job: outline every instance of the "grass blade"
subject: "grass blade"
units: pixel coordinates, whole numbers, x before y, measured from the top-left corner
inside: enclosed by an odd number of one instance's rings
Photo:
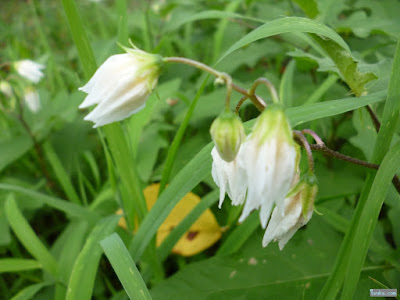
[[[22,243],[29,253],[39,261],[43,267],[43,269],[47,271],[55,277],[56,277],[57,273],[57,263],[55,259],[46,247],[37,236],[24,217],[20,211],[14,198],[11,194],[6,201],[5,206],[5,210],[8,221],[11,227],[21,243]]]
[[[124,288],[126,292],[130,299],[141,299],[145,300],[151,298],[150,294],[139,272],[128,251],[120,237],[115,233],[114,233],[100,242],[101,246],[105,253]]]
[[[38,261],[30,259],[9,258],[3,258],[5,259],[0,259],[0,273],[12,272],[16,272],[30,270],[41,268],[42,266]]]
[[[23,289],[17,294],[13,297],[12,296],[11,300],[26,300],[33,299],[34,296],[43,288],[51,284],[51,283],[44,282],[42,283],[34,284],[27,287]]]
[[[114,231],[120,217],[113,215],[100,220],[89,235],[83,248],[76,260],[72,271],[68,286],[66,300],[87,300],[91,299],[96,275],[99,262],[102,254],[102,250],[99,243],[102,240]]]

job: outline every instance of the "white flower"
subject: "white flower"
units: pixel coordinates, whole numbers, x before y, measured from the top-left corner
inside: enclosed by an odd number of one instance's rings
[[[248,189],[247,194],[247,198],[239,222],[241,222],[249,215],[252,210],[260,208],[260,218],[262,227],[265,228],[268,222],[274,203],[280,209],[282,209],[284,200],[289,190],[295,174],[298,151],[298,147],[293,140],[291,127],[282,109],[276,106],[272,106],[267,108],[259,117],[255,124],[251,135],[247,137],[241,148],[240,153],[237,158],[239,165],[244,171],[246,175],[246,181]]]
[[[18,73],[23,77],[29,80],[34,83],[38,83],[42,78],[44,75],[41,70],[45,68],[45,66],[43,65],[35,62],[31,60],[25,59],[26,60],[21,60],[14,63],[14,66]]]
[[[40,100],[38,92],[34,89],[30,87],[29,87],[25,89],[24,94],[24,98],[25,102],[30,110],[34,113],[37,113],[40,109],[41,107]]]
[[[161,60],[159,56],[150,54],[137,49],[126,49],[127,53],[123,54],[114,55],[108,58],[99,68],[87,84],[78,89],[88,94],[84,101],[78,108],[85,108],[98,103],[97,107],[84,118],[88,120],[95,122],[94,128],[125,119],[133,114],[138,112],[145,107],[145,103],[150,93],[154,88],[157,82],[160,71],[160,66]]]
[[[313,205],[317,190],[317,184],[315,182],[303,181],[295,187],[294,193],[290,193],[294,196],[289,197],[284,200],[284,206],[276,207],[273,212],[264,236],[262,244],[265,248],[272,240],[279,241],[279,247],[281,251],[286,244],[295,233],[311,219],[313,212]]]
[[[215,146],[211,152],[213,158],[212,169],[212,176],[214,181],[220,189],[220,194],[219,207],[220,209],[224,199],[226,192],[232,201],[232,205],[242,205],[245,199],[247,187],[243,170],[239,168],[238,164],[236,159],[231,162],[227,162],[221,158],[219,153]],[[240,156],[240,149],[238,154]]]
[[[2,80],[1,82],[0,80],[0,91],[7,97],[11,97],[13,95],[13,91],[11,85],[6,81]]]

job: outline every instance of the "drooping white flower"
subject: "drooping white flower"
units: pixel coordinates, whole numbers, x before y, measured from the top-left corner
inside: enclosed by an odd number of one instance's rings
[[[317,193],[318,187],[315,180],[308,178],[299,182],[297,182],[293,192],[284,201],[284,206],[277,206],[274,210],[263,238],[263,247],[266,247],[272,240],[279,241],[279,247],[281,251],[286,244],[295,233],[311,219],[313,212],[313,204]]]
[[[41,106],[39,95],[36,89],[35,89],[31,87],[27,87],[24,92],[24,100],[28,107],[33,113],[37,113],[40,110]]]
[[[7,97],[11,97],[13,95],[13,91],[11,86],[7,81],[1,80],[0,83],[0,92],[4,94]]]
[[[114,55],[108,58],[99,68],[87,84],[78,89],[88,94],[84,101],[78,108],[85,108],[97,104],[96,108],[85,117],[85,120],[89,120],[95,123],[94,128],[125,119],[133,114],[138,112],[145,107],[145,103],[149,95],[156,85],[160,71],[161,58],[157,55],[147,53],[138,49],[125,49],[128,53]]]
[[[231,162],[227,162],[221,158],[219,153],[215,147],[210,151],[213,159],[212,168],[212,176],[214,181],[220,189],[219,209],[220,209],[225,197],[225,193],[227,193],[232,202],[232,205],[241,205],[245,200],[247,187],[245,179],[245,175],[243,171],[239,166],[236,159]],[[239,150],[239,156],[241,150]]]
[[[44,75],[42,71],[45,67],[44,65],[40,64],[28,59],[23,59],[25,60],[21,60],[14,63],[14,66],[18,74],[34,83],[38,83],[42,78]]]
[[[262,227],[265,228],[268,222],[274,204],[282,210],[285,197],[289,190],[295,174],[296,168],[296,162],[298,155],[298,146],[293,140],[291,127],[282,109],[278,106],[270,106],[259,117],[255,124],[251,133],[243,144],[237,159],[239,164],[239,167],[245,171],[246,176],[245,180],[248,188],[246,201],[239,222],[241,222],[249,215],[252,210],[260,208],[260,218]]]

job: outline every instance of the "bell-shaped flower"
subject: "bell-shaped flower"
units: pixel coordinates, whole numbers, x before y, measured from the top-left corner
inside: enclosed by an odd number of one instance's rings
[[[40,110],[41,106],[39,95],[36,89],[35,89],[31,87],[27,87],[24,91],[24,100],[26,104],[31,112],[36,113]]]
[[[241,205],[245,201],[246,195],[247,185],[245,179],[245,175],[243,171],[239,166],[236,159],[230,162],[223,160],[220,155],[215,146],[211,152],[213,160],[212,167],[212,175],[213,179],[216,184],[220,189],[219,209],[220,209],[225,197],[225,193],[227,193],[232,202],[232,205]],[[239,156],[241,151],[239,150]]]
[[[263,238],[262,244],[265,248],[271,241],[279,241],[279,247],[281,251],[286,244],[295,233],[311,219],[313,212],[315,198],[318,190],[318,186],[315,177],[312,175],[307,175],[298,182],[298,178],[295,186],[284,201],[284,206],[277,206],[274,210]]]
[[[242,214],[238,221],[241,222],[249,215],[252,210],[260,208],[260,218],[262,227],[265,228],[268,222],[274,204],[281,209],[283,208],[283,203],[296,173],[296,162],[298,158],[299,151],[299,147],[294,141],[292,137],[292,130],[283,110],[280,106],[272,105],[266,109],[258,118],[251,133],[243,144],[237,159],[240,167],[246,173],[247,195]]]
[[[227,109],[216,118],[212,124],[210,130],[211,136],[217,150],[221,158],[227,162],[232,162],[235,158],[245,137],[244,128],[241,119],[228,109]]]
[[[42,78],[44,75],[42,71],[45,67],[44,65],[37,63],[31,60],[26,59],[22,60],[21,60],[14,63],[14,66],[18,74],[25,78],[34,83],[38,83]]]
[[[95,123],[94,128],[125,119],[143,109],[150,93],[154,89],[159,77],[162,60],[160,56],[147,53],[138,49],[132,49],[124,48],[127,53],[114,55],[108,58],[99,68],[87,84],[78,89],[88,94],[84,101],[78,108],[85,108],[97,104],[96,108],[85,117],[85,120],[89,120]]]

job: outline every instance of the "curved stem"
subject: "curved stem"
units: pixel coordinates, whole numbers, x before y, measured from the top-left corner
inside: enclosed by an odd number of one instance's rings
[[[249,91],[249,94],[254,95],[256,88],[261,84],[265,85],[268,89],[271,95],[272,99],[274,103],[279,103],[279,98],[276,90],[274,86],[267,78],[261,77],[262,78],[258,78],[253,84]]]
[[[239,101],[235,109],[235,114],[238,115],[239,111],[239,110],[241,106],[244,102],[244,101],[248,99],[248,95],[247,97],[246,95],[242,97]]]
[[[368,162],[349,156],[343,154],[328,148],[318,136],[316,133],[308,129],[306,129],[301,132],[307,133],[313,136],[313,137],[317,142],[317,144],[308,144],[308,145],[312,151],[316,151],[320,152],[326,156],[332,157],[338,159],[354,164],[364,167],[377,170],[379,169],[380,165]],[[400,180],[397,175],[393,178],[392,182],[398,193],[400,194]],[[299,136],[295,130],[294,133],[294,139],[299,145],[304,146],[302,139]]]
[[[296,139],[298,139],[302,144],[306,151],[308,160],[309,168],[309,172],[315,173],[314,172],[314,161],[311,148],[310,145],[307,140],[303,133],[299,131],[293,131],[294,134]]]
[[[220,72],[203,63],[186,58],[182,57],[166,57],[162,59],[165,62],[181,63],[189,65],[197,68],[207,72],[218,78],[224,79],[222,80],[228,85],[227,98],[231,99],[230,98],[230,94],[232,89],[243,95],[248,97],[260,111],[264,111],[265,105],[264,101],[260,101],[260,97],[249,93],[248,91],[233,83],[231,76],[226,73]],[[229,100],[226,101],[229,103]]]

